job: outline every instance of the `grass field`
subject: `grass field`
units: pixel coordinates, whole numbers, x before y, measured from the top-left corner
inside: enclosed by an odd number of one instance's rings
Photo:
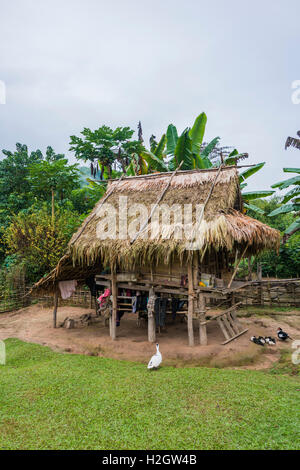
[[[55,353],[48,348],[10,338],[6,341],[7,353],[7,364],[0,367],[0,449],[207,449],[299,449],[299,407],[300,385],[298,378],[256,371],[197,368],[181,368],[163,367],[157,371],[148,372],[145,365],[96,357]]]

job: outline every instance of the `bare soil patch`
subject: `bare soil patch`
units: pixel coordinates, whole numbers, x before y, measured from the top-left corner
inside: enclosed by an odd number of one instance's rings
[[[118,336],[116,341],[112,341],[109,336],[108,327],[101,323],[73,329],[58,328],[53,330],[52,323],[52,308],[44,308],[40,303],[21,310],[0,315],[0,339],[15,337],[28,342],[32,342],[48,346],[54,350],[63,352],[87,354],[141,362],[147,362],[154,352],[154,345],[147,342],[147,324],[143,321],[138,327],[136,314],[128,314],[123,317],[117,331]],[[172,365],[176,367],[192,366],[237,367],[259,369],[269,368],[279,357],[279,349],[290,345],[277,343],[275,347],[267,346],[263,347],[253,344],[250,340],[251,335],[276,336],[276,331],[278,326],[289,332],[293,338],[300,338],[298,325],[299,318],[286,312],[285,316],[281,314],[279,318],[249,316],[240,320],[245,327],[249,328],[248,332],[225,346],[220,344],[225,340],[216,322],[208,323],[208,346],[199,346],[198,330],[195,323],[195,339],[196,345],[193,349],[188,346],[187,325],[181,322],[179,317],[173,324],[169,319],[167,326],[167,331],[156,335],[163,355],[163,361],[165,365]],[[91,313],[91,309],[67,306],[58,308],[58,324],[67,317],[76,319],[85,313]]]

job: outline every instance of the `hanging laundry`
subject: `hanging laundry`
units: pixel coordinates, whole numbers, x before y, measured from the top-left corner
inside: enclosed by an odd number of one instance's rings
[[[156,327],[164,327],[165,325],[166,314],[168,298],[156,298],[155,303],[155,313]]]
[[[104,293],[103,294],[99,296],[98,301],[100,305],[100,307],[102,307],[106,301],[107,299],[107,297],[109,297],[111,293],[110,289],[105,289]]]
[[[132,313],[136,313],[137,311],[137,296],[133,296],[135,297],[132,297]]]
[[[62,299],[67,299],[75,292],[77,284],[77,281],[75,280],[70,280],[68,281],[61,281],[58,283]]]

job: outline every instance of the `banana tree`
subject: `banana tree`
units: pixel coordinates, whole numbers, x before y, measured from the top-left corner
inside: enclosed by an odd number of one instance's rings
[[[278,188],[279,190],[283,190],[292,187],[284,196],[282,200],[283,205],[270,213],[269,216],[272,217],[278,215],[278,214],[294,212],[295,214],[299,214],[300,208],[300,168],[285,168],[282,170],[286,173],[295,173],[296,176],[280,182],[273,184],[271,188]],[[299,217],[286,229],[284,237],[284,243],[295,233],[300,230],[300,219]]]
[[[260,214],[264,214],[263,210],[251,202],[253,201],[270,196],[276,192],[271,190],[266,190],[264,191],[252,191],[248,192],[244,191],[241,192],[243,200],[244,206],[246,209],[250,209],[255,212]],[[266,162],[262,162],[252,167],[248,168],[239,175],[240,187],[242,191],[247,185],[244,181],[257,172],[262,169]],[[235,155],[239,155],[237,151]]]
[[[176,168],[182,163],[181,169],[185,170],[192,169],[203,169],[212,167],[213,165],[209,157],[210,154],[217,145],[220,139],[219,137],[214,138],[212,141],[203,148],[203,140],[207,121],[207,117],[205,113],[201,113],[195,120],[192,128],[186,128],[179,137],[176,127],[172,124],[169,125],[166,133],[167,139],[167,145],[166,152],[168,160],[168,167],[171,171]]]

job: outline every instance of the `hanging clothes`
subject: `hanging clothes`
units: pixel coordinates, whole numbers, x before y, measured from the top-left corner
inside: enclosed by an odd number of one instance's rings
[[[100,307],[102,307],[106,301],[107,299],[107,297],[109,297],[111,293],[110,289],[105,289],[104,293],[103,294],[99,296],[98,301],[100,305]]]
[[[165,325],[166,314],[168,298],[156,298],[155,303],[155,313],[156,327],[164,327]]]
[[[133,296],[135,297],[132,297],[132,313],[136,313],[137,311],[137,296]]]
[[[75,292],[77,284],[77,281],[75,280],[70,280],[68,281],[61,281],[58,283],[62,299],[67,299]]]

